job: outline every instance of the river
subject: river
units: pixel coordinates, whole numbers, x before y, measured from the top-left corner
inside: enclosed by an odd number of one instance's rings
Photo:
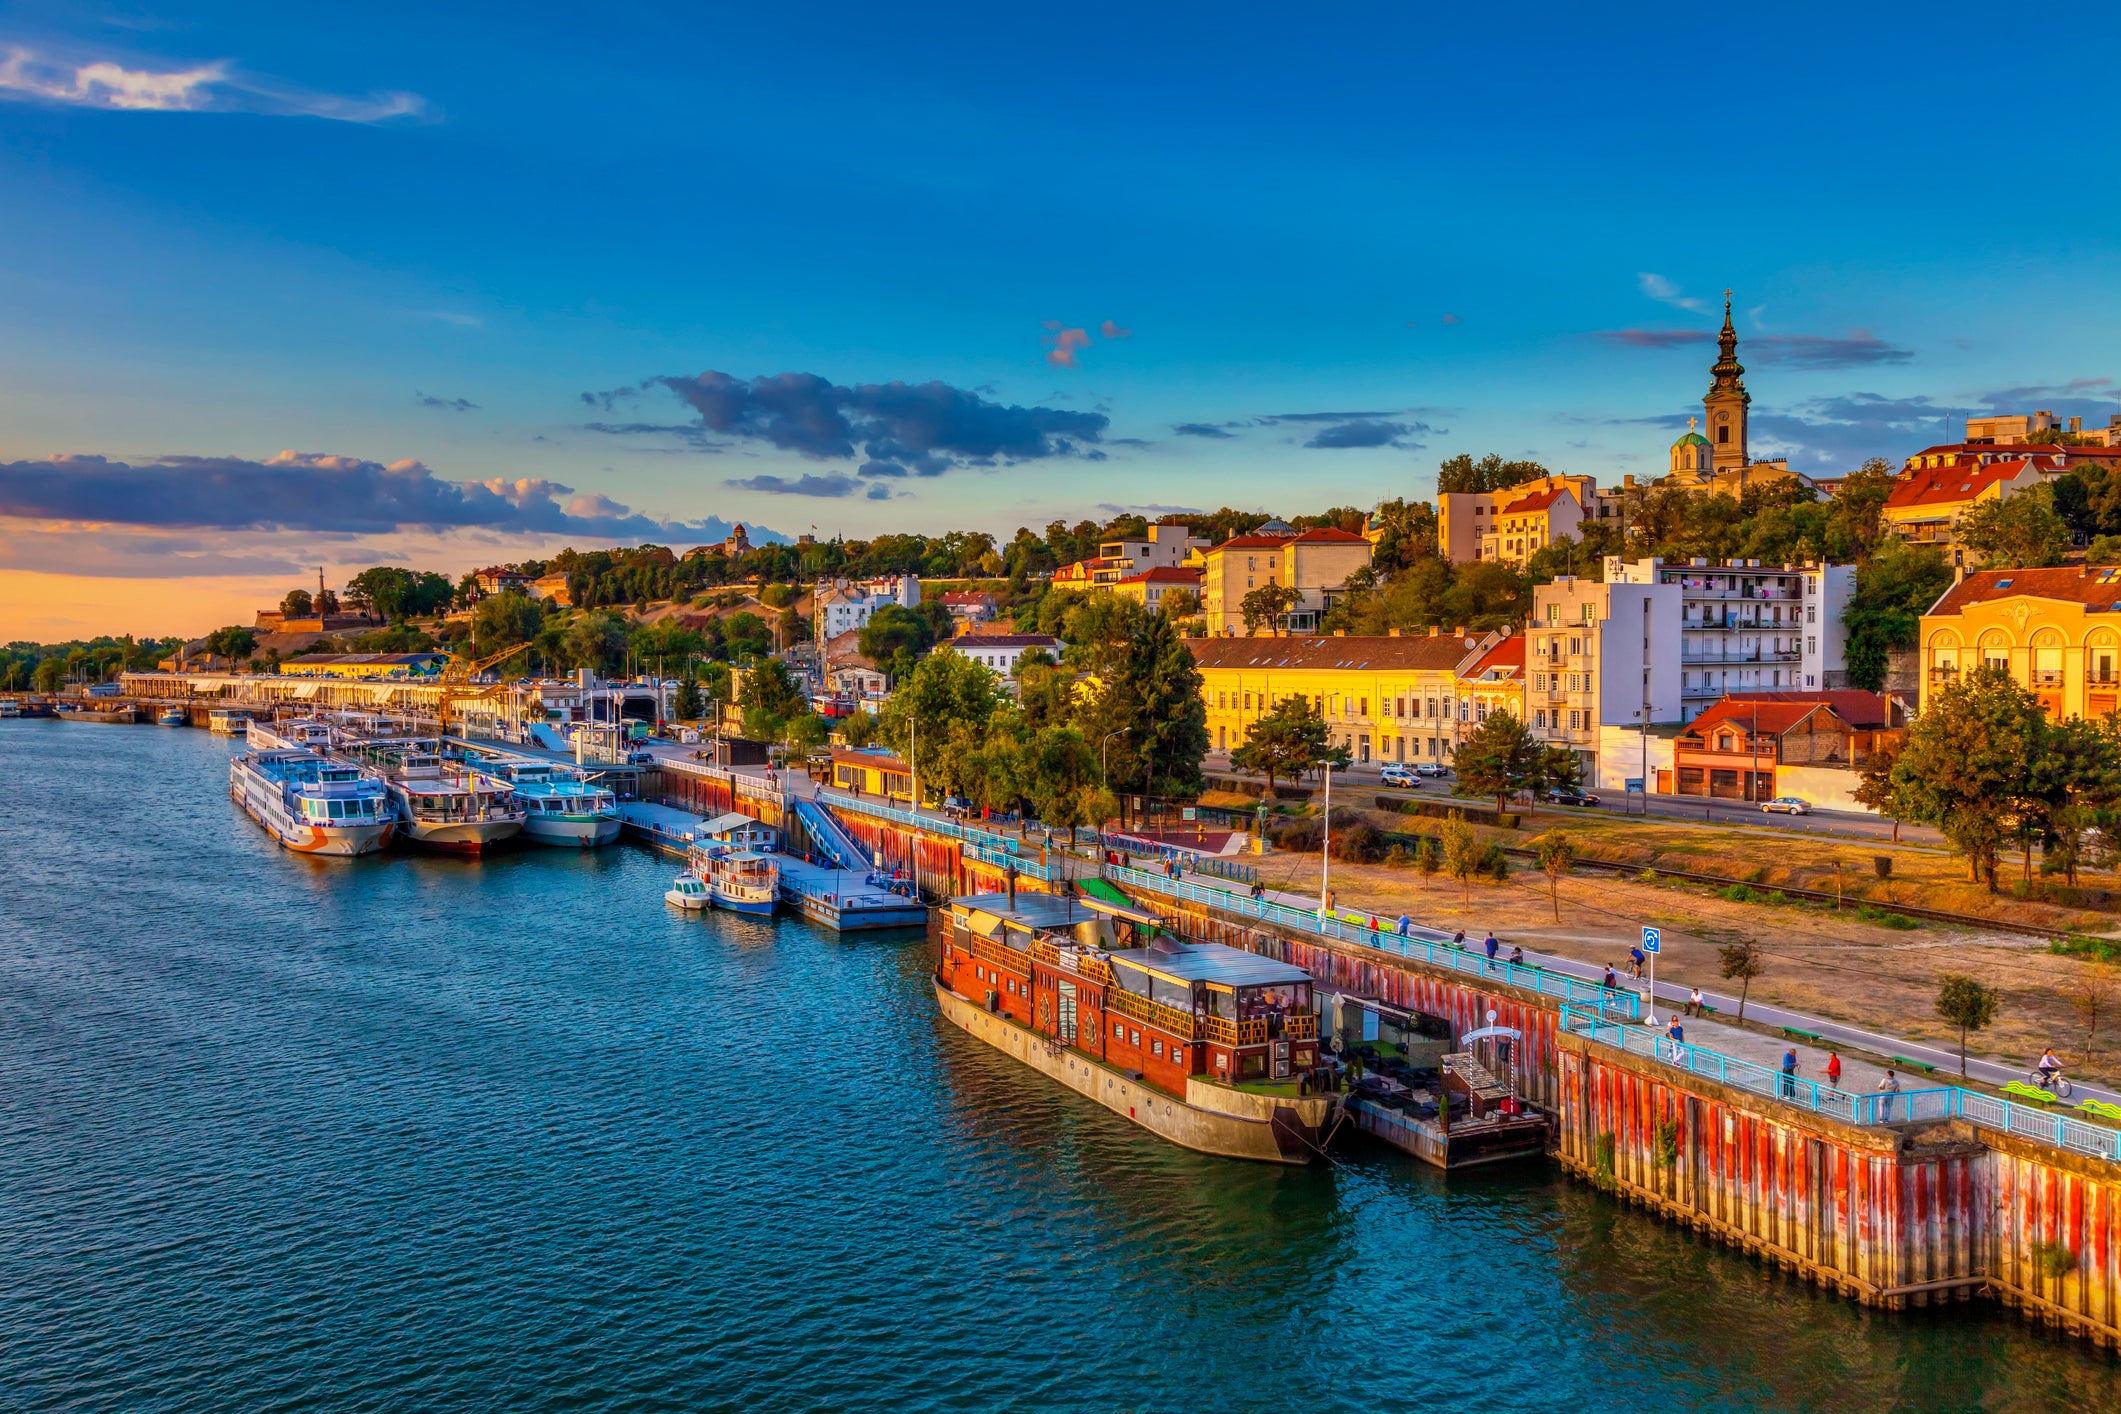
[[[11,1409],[405,1410],[990,1409],[2024,1410],[2121,1408],[2121,1365],[1982,1305],[1894,1315],[1867,1311],[1538,1168],[1448,1179],[1401,1156],[1353,1148],[1338,1166],[1296,1170],[1204,1158],[1167,1146],[937,1023],[920,938],[835,938],[796,921],[679,916],[660,901],[674,866],[628,844],[584,854],[529,848],[479,862],[403,855],[323,862],[283,852],[226,798],[227,741],[196,730],[0,721],[0,1403]]]

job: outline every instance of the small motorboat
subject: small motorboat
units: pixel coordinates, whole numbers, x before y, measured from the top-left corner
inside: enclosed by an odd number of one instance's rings
[[[157,725],[167,727],[180,727],[188,724],[188,714],[180,709],[171,708],[159,712],[156,718]]]
[[[677,874],[672,887],[664,895],[666,903],[687,911],[704,910],[710,906],[710,896],[707,884],[691,872]]]

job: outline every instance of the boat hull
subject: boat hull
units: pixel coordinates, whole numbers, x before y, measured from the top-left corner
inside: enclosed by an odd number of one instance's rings
[[[231,763],[230,796],[275,840],[290,851],[326,857],[351,857],[379,851],[389,843],[398,822],[391,820],[349,826],[318,826],[291,816],[282,804],[283,794],[279,783],[243,768],[240,760]]]
[[[972,1036],[1176,1145],[1219,1156],[1298,1165],[1322,1159],[1323,1140],[1338,1116],[1337,1097],[1319,1096],[1297,1102],[1295,1107],[1269,1107],[1258,1117],[1206,1109],[1144,1084],[1127,1073],[1060,1044],[947,989],[938,979],[930,978],[943,1017]]]
[[[682,893],[676,889],[666,890],[664,897],[666,903],[686,911],[702,911],[708,907],[708,900],[705,895],[694,893]]]
[[[465,855],[478,855],[522,833],[522,821],[516,820],[441,822],[424,822],[409,820],[400,826],[399,838],[406,844],[426,850]]]
[[[572,820],[553,818],[540,818],[535,811],[522,824],[522,836],[537,844],[558,847],[586,848],[608,844],[618,837],[622,823],[616,816],[607,819]]]
[[[774,898],[756,899],[740,898],[726,895],[710,886],[710,895],[714,907],[721,910],[756,916],[770,916],[776,911],[777,903]]]

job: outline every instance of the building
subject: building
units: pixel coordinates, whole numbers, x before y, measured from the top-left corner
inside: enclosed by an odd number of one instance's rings
[[[1945,548],[1954,565],[1968,564],[1967,551],[1955,542],[1959,520],[1980,504],[2001,502],[2048,479],[2040,458],[2021,457],[2008,459],[1957,459],[1907,472],[1895,483],[1880,514],[1884,530],[1910,543]]]
[[[488,567],[474,572],[473,578],[477,594],[482,597],[512,590],[522,593],[534,577],[517,571],[498,567]]]
[[[1924,698],[1975,666],[2000,666],[2038,698],[2051,717],[2101,718],[2121,706],[2121,569],[2076,565],[2042,569],[1973,571],[1945,592],[1920,621]]]
[[[1155,567],[1113,582],[1110,587],[1115,594],[1134,599],[1151,612],[1159,611],[1165,594],[1174,590],[1184,590],[1193,594],[1198,602],[1203,576],[1203,570],[1184,567]]]
[[[1534,612],[1526,633],[1529,682],[1525,697],[1533,734],[1548,744],[1568,747],[1578,753],[1586,780],[1598,780],[1602,729],[1679,721],[1682,713],[1680,621],[1681,587],[1667,582],[1599,582],[1564,576],[1534,589]]]
[[[752,545],[746,527],[740,523],[733,526],[731,531],[724,541],[698,546],[686,553],[684,559],[737,556],[750,552]]]
[[[1227,635],[1247,633],[1241,601],[1253,589],[1273,583],[1295,589],[1298,600],[1286,619],[1289,632],[1315,632],[1319,618],[1345,595],[1348,576],[1370,565],[1373,546],[1364,536],[1330,527],[1297,532],[1283,525],[1278,531],[1264,526],[1252,534],[1235,537],[1203,552],[1200,594],[1209,635]]]
[[[1699,557],[1682,566],[1655,557],[1630,563],[1609,555],[1602,570],[1607,583],[1668,584],[1680,590],[1679,649],[1682,722],[1729,693],[1794,689],[1829,690],[1847,687],[1844,612],[1855,591],[1854,566],[1763,566],[1757,561],[1728,561],[1714,566]]]
[[[1093,583],[1111,584],[1152,569],[1180,567],[1192,552],[1209,549],[1208,540],[1192,535],[1189,525],[1159,525],[1148,526],[1146,539],[1117,539],[1102,543]]]
[[[1064,646],[1060,640],[1049,635],[1033,633],[968,635],[955,639],[945,646],[1007,678],[1013,677],[1018,662],[1026,652],[1041,651],[1057,662]]]
[[[2108,427],[2101,429],[2084,430],[2081,417],[2068,417],[2066,428],[2058,424],[2052,411],[2042,410],[2029,415],[2006,415],[1967,419],[1965,443],[1969,445],[2005,446],[2023,445],[2060,446],[2062,439],[2054,434],[2065,433],[2070,439],[2087,438],[2094,446],[2121,447],[2121,414],[2110,415]]]
[[[1481,669],[1484,658],[1508,636],[1499,632],[1472,634],[1461,630],[1381,636],[1212,638],[1190,644],[1201,675],[1212,751],[1229,752],[1242,745],[1252,724],[1290,696],[1310,699],[1325,716],[1333,744],[1349,748],[1356,762],[1449,762],[1462,739],[1497,703],[1521,707],[1521,684],[1514,692],[1502,678],[1468,682],[1507,668],[1506,658]]]
[[[1758,802],[1789,795],[1815,804],[1859,808],[1852,799],[1856,773],[1884,738],[1896,737],[1906,720],[1891,699],[1875,693],[1846,690],[1827,693],[1784,693],[1733,695],[1712,705],[1687,725],[1675,742],[1672,780],[1659,780],[1659,790],[1675,794]]]
[[[831,750],[832,783],[836,788],[888,801],[910,802],[912,798],[912,769],[906,760],[880,748],[851,748],[834,746]]]
[[[1095,573],[1100,564],[1099,559],[1087,559],[1073,562],[1057,569],[1052,576],[1051,583],[1053,587],[1086,591],[1093,586]]]
[[[1689,430],[1670,445],[1668,473],[1659,484],[1720,493],[1740,499],[1751,488],[1769,483],[1793,480],[1810,486],[1809,480],[1790,468],[1786,456],[1754,460],[1750,453],[1750,393],[1744,382],[1744,368],[1736,356],[1737,338],[1731,316],[1730,291],[1726,292],[1725,318],[1718,337],[1719,356],[1711,367],[1711,384],[1704,398],[1699,431],[1694,418],[1689,418]]]
[[[526,589],[531,598],[548,601],[560,607],[573,607],[572,592],[568,576],[564,573],[552,573],[540,577],[530,582]]]
[[[1478,558],[1522,567],[1532,555],[1564,535],[1574,537],[1584,518],[1584,509],[1569,486],[1552,487],[1515,499],[1493,512],[1482,539]]]
[[[1512,507],[1565,489],[1576,505],[1576,525],[1587,519],[1616,519],[1622,512],[1619,492],[1599,493],[1594,477],[1572,474],[1554,474],[1490,491],[1440,493],[1437,499],[1439,548],[1448,560],[1459,564],[1493,556],[1487,547],[1497,538],[1514,538],[1500,531],[1497,523]],[[1555,528],[1546,538],[1549,542],[1555,534],[1576,532],[1573,524],[1567,532]],[[1529,507],[1517,514],[1530,515]]]
[[[992,621],[997,615],[997,606],[991,594],[974,590],[945,591],[938,600],[961,626]]]
[[[1461,704],[1471,703],[1471,720],[1477,724],[1497,712],[1507,712],[1522,722],[1525,718],[1526,672],[1527,649],[1525,635],[1504,630],[1501,637],[1489,647],[1462,660],[1458,670],[1458,699]]]
[[[865,627],[880,608],[893,604],[910,609],[918,606],[921,600],[919,581],[910,574],[861,581],[839,580],[819,585],[813,596],[813,633],[817,642],[826,643],[844,634]]]
[[[397,679],[433,675],[450,658],[447,652],[307,654],[283,662],[279,670],[282,675],[365,679]]]

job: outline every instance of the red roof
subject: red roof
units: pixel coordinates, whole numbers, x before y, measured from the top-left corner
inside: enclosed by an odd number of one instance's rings
[[[940,596],[941,602],[946,605],[962,605],[973,606],[993,603],[992,596],[983,591],[949,591]]]
[[[1549,509],[1559,499],[1565,495],[1574,502],[1575,496],[1564,486],[1541,491],[1513,502],[1496,512],[1498,516],[1536,512]]]
[[[1886,503],[1888,508],[1957,504],[1973,499],[1998,482],[2012,480],[2034,468],[2034,463],[2025,457],[1991,463],[1986,466],[1960,465],[1912,470],[1894,485]]]
[[[1223,550],[1236,549],[1276,549],[1289,544],[1368,544],[1365,536],[1329,527],[1308,530],[1293,536],[1250,535],[1235,537],[1214,548]]]
[[[2020,596],[2082,604],[2088,612],[2121,612],[2121,569],[2076,565],[2035,569],[1974,571],[1948,590],[1928,612],[1932,615],[1956,614],[1971,604]]]
[[[1727,698],[1706,709],[1687,726],[1687,734],[1705,735],[1715,726],[1725,724],[1764,735],[1781,735],[1815,713],[1823,712],[1838,717],[1829,704],[1819,701],[1770,702],[1756,698],[1740,701]]]
[[[1459,676],[1469,679],[1481,679],[1491,671],[1496,671],[1505,679],[1521,673],[1526,664],[1526,639],[1521,634],[1512,634],[1496,644],[1469,667],[1463,670]]]
[[[1199,585],[1203,573],[1198,569],[1166,566],[1152,568],[1116,581],[1119,584],[1169,584],[1187,586]]]
[[[1009,634],[970,634],[951,640],[949,646],[958,647],[963,651],[963,644],[978,649],[1019,647],[1028,648],[1057,649],[1061,647],[1060,640],[1048,635],[1032,633],[1028,634],[1013,633]]]
[[[1881,694],[1855,689],[1831,689],[1810,691],[1787,690],[1727,694],[1723,702],[1740,704],[1822,704],[1831,708],[1837,716],[1852,726],[1865,729],[1882,728],[1891,725],[1887,699]]]

